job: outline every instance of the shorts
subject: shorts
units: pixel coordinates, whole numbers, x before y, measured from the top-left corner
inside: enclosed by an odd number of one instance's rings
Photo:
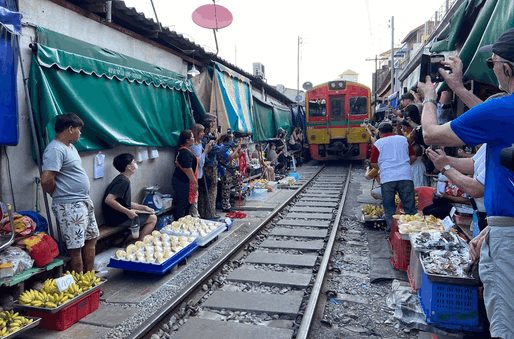
[[[52,203],[52,210],[56,218],[56,220],[67,249],[78,249],[83,247],[86,240],[91,240],[97,238],[99,235],[99,231],[94,213],[94,206],[91,200],[68,203]]]

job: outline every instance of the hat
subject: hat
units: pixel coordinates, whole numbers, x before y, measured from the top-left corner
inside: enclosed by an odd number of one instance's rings
[[[491,52],[510,62],[514,62],[514,28],[511,28],[503,33],[494,44],[486,45],[480,48],[478,52]]]
[[[400,100],[409,100],[414,101],[414,97],[412,93],[406,93],[402,95]]]

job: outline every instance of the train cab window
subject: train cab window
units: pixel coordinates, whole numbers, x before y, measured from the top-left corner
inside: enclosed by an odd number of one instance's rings
[[[333,120],[342,120],[344,119],[345,109],[345,96],[343,95],[338,95],[336,96],[330,96],[330,119]]]
[[[349,102],[350,108],[350,113],[353,115],[361,115],[368,114],[368,101],[367,97],[352,97]]]
[[[322,117],[326,116],[326,100],[324,99],[313,99],[309,100],[309,116],[314,117]]]

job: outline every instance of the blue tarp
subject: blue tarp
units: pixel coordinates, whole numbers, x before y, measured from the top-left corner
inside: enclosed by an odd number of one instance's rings
[[[252,111],[253,101],[251,84],[249,79],[218,63],[214,63],[214,71],[213,92],[215,96],[215,100],[211,100],[211,112],[218,112],[218,122],[225,132],[229,127],[235,132],[239,132],[245,134],[249,134],[253,133]]]
[[[17,95],[17,84],[18,52],[17,50],[18,46],[15,36],[21,33],[21,14],[8,8],[13,9],[14,4],[13,1],[0,0],[0,80],[0,112],[0,145],[17,145],[19,139],[18,118]]]

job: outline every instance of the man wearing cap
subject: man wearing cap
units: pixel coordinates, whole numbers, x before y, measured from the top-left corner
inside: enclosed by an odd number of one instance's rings
[[[406,93],[401,96],[400,103],[403,108],[401,111],[397,112],[397,116],[398,115],[402,116],[405,120],[412,128],[416,128],[421,122],[420,110],[414,102],[415,99],[413,93]]]
[[[482,47],[479,52],[493,53],[486,61],[488,67],[492,69],[498,81],[500,90],[506,91],[508,95],[482,102],[462,86],[462,65],[453,59],[444,63],[452,69],[452,73],[448,74],[441,69],[439,71],[463,102],[470,102],[469,106],[476,105],[464,114],[451,122],[441,125],[437,125],[436,108],[436,87],[427,76],[426,83],[421,83],[417,86],[425,95],[422,118],[423,133],[426,143],[447,146],[460,146],[466,144],[474,145],[487,142],[486,159],[486,172],[484,201],[488,218],[488,225],[470,244],[471,260],[480,258],[479,273],[484,286],[484,299],[490,324],[491,337],[514,338],[514,271],[514,173],[500,164],[500,153],[502,149],[511,146],[514,142],[514,77],[514,29],[509,29],[501,35],[494,44]],[[454,170],[451,166],[446,165],[445,172]]]
[[[391,230],[392,217],[396,210],[395,201],[395,195],[398,193],[406,214],[416,214],[414,187],[410,165],[417,159],[414,150],[405,137],[400,135],[393,134],[393,127],[391,123],[387,122],[382,122],[378,127],[380,138],[373,145],[370,159],[371,167],[380,169],[381,190],[385,217],[387,225],[386,231]]]

